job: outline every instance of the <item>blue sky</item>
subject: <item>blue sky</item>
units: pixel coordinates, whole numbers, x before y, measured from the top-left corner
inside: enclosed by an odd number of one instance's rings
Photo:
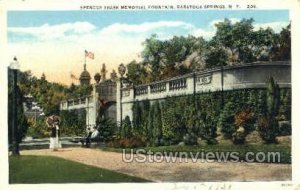
[[[29,26],[38,26],[47,23],[52,25],[78,21],[88,21],[100,27],[103,27],[115,22],[137,24],[145,22],[153,22],[159,20],[166,20],[175,21],[180,20],[192,23],[199,27],[207,27],[207,24],[213,20],[217,20],[224,19],[224,17],[231,18],[253,18],[255,22],[262,23],[280,21],[289,21],[289,14],[287,10],[280,10],[276,11],[272,10],[240,11],[217,11],[213,10],[211,11],[130,11],[80,11],[12,11],[8,12],[8,27]]]
[[[206,10],[204,11],[9,11],[7,16],[8,30],[8,40],[11,56],[17,55],[19,59],[23,59],[24,70],[31,69],[35,75],[39,75],[43,72],[49,75],[50,80],[57,80],[60,82],[69,83],[69,72],[79,75],[83,59],[82,52],[86,49],[95,53],[96,60],[90,61],[88,67],[92,70],[97,70],[100,65],[105,62],[110,70],[115,69],[121,62],[126,63],[134,59],[139,59],[139,55],[142,50],[142,42],[153,33],[157,33],[160,39],[168,39],[175,35],[186,35],[202,36],[206,39],[210,39],[214,34],[216,30],[214,24],[227,18],[232,20],[232,22],[236,22],[244,18],[254,18],[254,29],[269,27],[273,28],[275,32],[278,32],[289,23],[289,12],[286,10],[255,10],[236,11]],[[62,78],[52,77],[53,72],[57,72],[57,66],[62,66],[66,69],[60,71]]]

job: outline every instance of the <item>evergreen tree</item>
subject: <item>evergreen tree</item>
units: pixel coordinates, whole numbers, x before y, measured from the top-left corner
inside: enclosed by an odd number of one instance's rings
[[[143,109],[142,114],[142,132],[143,136],[148,138],[150,132],[149,127],[149,122],[150,106],[150,101],[148,100],[144,100],[142,103],[142,111]]]
[[[126,116],[122,123],[122,137],[124,138],[128,138],[132,137],[132,126],[129,116]]]
[[[221,129],[221,131],[224,135],[225,138],[231,139],[233,133],[237,130],[237,126],[234,124],[236,111],[236,105],[232,102],[227,102],[225,105],[223,110],[221,114],[220,115],[219,121],[219,125]]]
[[[278,122],[276,118],[278,112],[280,96],[279,92],[279,88],[278,84],[276,84],[274,80],[271,76],[267,83],[266,96],[266,111],[265,118],[261,119],[258,123],[258,128],[261,136],[267,144],[268,143],[275,143],[276,141],[276,137],[278,134],[279,129],[278,128]]]
[[[141,105],[139,101],[138,101],[134,103],[132,108],[133,116],[132,124],[133,129],[133,133],[136,135],[141,135],[142,133],[142,115],[143,111],[141,107]]]
[[[153,104],[154,109],[153,120],[153,135],[155,140],[155,144],[158,145],[162,144],[161,143],[162,137],[162,123],[161,112],[160,103],[158,101]]]

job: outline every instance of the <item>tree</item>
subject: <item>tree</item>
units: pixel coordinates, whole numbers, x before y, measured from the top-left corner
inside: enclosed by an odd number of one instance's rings
[[[290,60],[291,58],[291,24],[289,24],[285,29],[284,27],[278,36],[277,34],[275,39],[275,44],[272,48],[272,52],[271,59],[274,60]]]
[[[81,136],[85,134],[86,126],[86,111],[85,109],[82,109],[78,110],[63,110],[60,112],[61,124],[61,133],[68,136],[73,135]]]
[[[213,47],[209,47],[205,53],[205,59],[204,57],[206,64],[206,68],[211,68],[223,66],[226,66],[228,63],[229,56],[226,50],[223,48],[219,46],[215,47],[211,46]]]
[[[132,126],[129,116],[126,116],[122,123],[121,137],[122,136],[124,138],[128,138],[132,137]]]
[[[280,97],[278,84],[276,84],[273,78],[274,77],[270,77],[268,81],[267,86],[266,106],[267,108],[265,116],[259,118],[258,123],[258,128],[261,136],[267,144],[268,143],[275,143],[276,141],[276,137],[278,133],[278,122],[276,118],[277,114],[278,114]]]
[[[155,141],[155,145],[161,145],[162,135],[163,135],[162,132],[162,124],[161,111],[160,104],[159,102],[155,102],[152,106],[154,107],[153,122],[153,136]]]
[[[97,122],[97,129],[99,132],[99,140],[106,142],[109,141],[113,140],[114,137],[116,133],[117,128],[117,124],[110,119],[107,119],[103,117],[98,121]]]
[[[252,19],[242,19],[241,21],[234,23],[233,23],[228,19],[226,19],[222,22],[220,22],[216,24],[215,25],[217,29],[216,34],[213,38],[212,41],[217,44],[221,45],[230,51],[230,54],[238,57],[235,59],[231,59],[232,63],[237,63],[235,62],[244,63],[251,62],[255,60],[254,55],[253,55],[251,50],[253,34],[253,26],[252,24],[254,20]]]
[[[271,60],[272,49],[276,46],[276,40],[278,37],[278,35],[274,33],[274,31],[270,28],[269,27],[265,29],[261,28],[257,31],[253,32],[252,37],[253,35],[253,46],[252,50],[255,57],[255,59],[259,60],[260,61],[267,61]]]
[[[135,60],[126,65],[127,69],[127,77],[130,81],[131,82],[135,85],[141,84],[146,82],[147,74],[146,70],[141,63],[137,63]]]
[[[143,111],[141,107],[141,105],[139,101],[138,101],[134,103],[132,107],[133,117],[132,121],[133,129],[133,133],[136,135],[141,135],[143,131],[142,128],[142,117]]]
[[[224,137],[230,139],[232,138],[232,134],[236,131],[238,127],[234,124],[235,118],[234,119],[236,112],[236,106],[232,101],[231,103],[230,101],[226,103],[223,110],[220,115],[219,121],[219,125],[221,129],[221,131],[224,135]]]
[[[147,67],[151,69],[151,75],[153,80],[159,80],[160,78],[161,69],[162,65],[162,60],[163,44],[158,38],[156,34],[152,34],[150,38],[145,40],[145,42],[143,42],[144,48],[143,53],[142,51],[143,64]]]

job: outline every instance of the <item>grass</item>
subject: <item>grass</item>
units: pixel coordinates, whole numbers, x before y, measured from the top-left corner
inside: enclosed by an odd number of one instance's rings
[[[279,152],[280,154],[280,161],[279,163],[291,163],[291,146],[289,145],[269,144],[257,145],[253,144],[245,145],[237,145],[219,144],[215,144],[217,145],[187,146],[180,146],[176,145],[172,146],[147,147],[143,148],[147,151],[151,150],[153,153],[158,152],[168,152],[166,153],[175,152],[187,152],[187,153],[191,152],[195,155],[198,152],[204,152],[203,156],[199,153],[200,157],[198,158],[205,158],[206,153],[211,152],[215,153],[220,152],[218,153],[225,152],[238,152],[239,154],[238,153],[239,160],[245,161],[247,151],[248,152],[252,152],[256,155],[259,152],[264,152],[267,156],[268,152]],[[103,148],[104,151],[122,152],[124,150],[121,148]],[[128,148],[125,151],[129,153],[132,150]],[[138,149],[133,149],[133,153],[134,152]],[[258,160],[254,160],[255,163]],[[278,163],[278,161],[274,162]],[[188,156],[189,158],[189,153]]]
[[[19,183],[31,184],[42,183],[88,183],[105,182],[109,183],[116,182],[147,182],[147,180],[104,169],[86,165],[79,163],[67,160],[60,158],[48,156],[9,156],[9,179],[10,183],[18,184]]]

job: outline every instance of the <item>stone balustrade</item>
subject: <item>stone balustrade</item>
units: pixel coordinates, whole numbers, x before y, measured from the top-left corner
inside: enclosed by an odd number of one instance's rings
[[[248,64],[229,66],[221,67],[199,72],[191,73],[178,77],[176,77],[161,81],[148,84],[134,86],[121,89],[122,94],[122,98],[121,102],[131,102],[145,100],[154,100],[166,98],[168,96],[177,96],[212,91],[210,92],[216,91],[240,89],[251,88],[265,88],[268,77],[272,76],[281,87],[291,87],[291,67],[290,62],[285,62],[281,61],[279,62],[259,62]]]

